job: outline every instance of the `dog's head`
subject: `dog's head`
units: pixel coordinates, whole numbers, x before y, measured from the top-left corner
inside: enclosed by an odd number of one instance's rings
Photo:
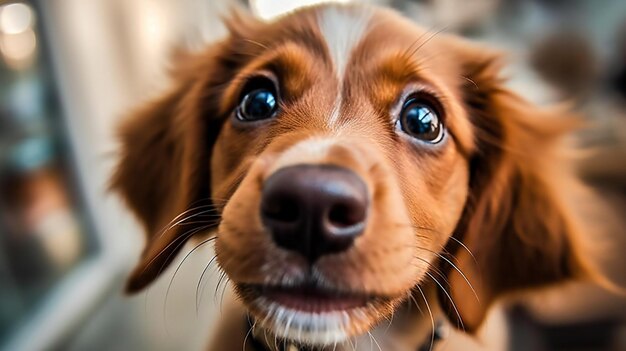
[[[491,301],[506,293],[551,284],[584,273],[576,239],[577,227],[562,195],[572,179],[569,169],[561,164],[558,152],[562,137],[573,123],[556,112],[540,110],[505,89],[499,77],[498,55],[484,48],[441,33],[423,30],[391,11],[365,7],[327,6],[304,9],[268,24],[239,13],[228,22],[231,35],[202,52],[178,57],[173,90],[140,110],[122,127],[123,156],[112,183],[146,227],[149,243],[127,287],[134,292],[155,279],[186,240],[195,233],[217,225],[216,249],[218,261],[248,309],[266,328],[281,337],[312,344],[335,342],[367,331],[394,311],[412,292],[434,280],[441,281],[440,289],[457,305],[445,304],[444,310],[461,319],[468,330],[479,326]]]

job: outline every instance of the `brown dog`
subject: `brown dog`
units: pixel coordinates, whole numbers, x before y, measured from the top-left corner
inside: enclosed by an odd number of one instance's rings
[[[358,336],[370,333],[415,300],[428,308],[416,317],[397,318],[393,323],[422,336],[431,332],[439,310],[468,332],[479,327],[491,302],[506,294],[591,275],[578,244],[581,227],[565,196],[577,183],[561,156],[562,138],[576,124],[561,112],[538,109],[506,89],[499,77],[499,56],[492,51],[452,36],[423,30],[392,11],[370,7],[328,5],[303,9],[269,24],[238,13],[228,22],[229,36],[202,52],[179,58],[173,76],[175,84],[167,94],[136,112],[122,129],[123,154],[112,184],[122,194],[148,231],[149,243],[128,284],[128,291],[139,291],[154,280],[190,236],[217,226],[215,245],[219,266],[228,274],[254,328],[254,334],[284,341],[292,348],[351,349]],[[274,342],[248,341],[241,338],[234,349],[261,347],[273,349]],[[240,324],[244,336],[248,327],[242,314]],[[216,345],[215,350],[227,350],[232,346]],[[379,347],[394,350],[390,343]]]

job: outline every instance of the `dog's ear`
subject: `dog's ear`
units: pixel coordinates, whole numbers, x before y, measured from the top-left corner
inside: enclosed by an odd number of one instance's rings
[[[177,86],[163,96],[132,113],[119,130],[119,138],[121,142],[121,158],[111,181],[111,188],[120,193],[127,204],[141,222],[147,235],[147,245],[137,267],[128,280],[127,291],[134,292],[149,284],[173,258],[174,254],[180,249],[188,237],[181,231],[182,227],[169,222],[189,207],[197,190],[195,187],[199,181],[208,182],[197,178],[199,161],[198,157],[200,136],[192,124],[197,122],[193,115],[192,106],[184,107],[185,99],[191,87],[189,82],[179,82]]]
[[[457,309],[466,330],[471,331],[480,326],[491,303],[498,298],[507,294],[551,285],[573,279],[586,278],[595,275],[582,252],[580,232],[584,230],[571,205],[572,196],[581,185],[577,181],[567,155],[567,138],[582,124],[562,109],[542,109],[526,101],[506,88],[500,76],[500,55],[460,40],[453,45],[459,61],[465,63],[463,69],[465,102],[474,130],[476,150],[470,161],[470,193],[464,213],[446,250],[454,255],[449,262],[440,262],[448,275],[451,296],[456,308],[442,295],[442,305],[452,320],[457,320]]]
[[[189,238],[200,231],[207,231],[217,224],[217,216],[211,200],[210,173],[211,152],[225,118],[220,110],[220,97],[224,88],[244,63],[251,58],[258,47],[247,42],[242,36],[254,32],[260,22],[241,10],[233,10],[229,18],[225,19],[230,35],[199,52],[193,53],[179,50],[174,53],[171,75],[175,84],[168,92],[134,112],[120,128],[121,158],[111,181],[111,188],[120,193],[130,208],[142,223],[147,234],[147,245],[138,264],[129,277],[126,288],[127,292],[136,292],[151,283],[167,266]]]

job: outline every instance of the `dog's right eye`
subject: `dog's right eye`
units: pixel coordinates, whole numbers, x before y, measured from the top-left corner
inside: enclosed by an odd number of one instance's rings
[[[246,122],[258,121],[270,118],[275,115],[278,105],[278,97],[273,82],[264,79],[260,82],[252,82],[252,84],[248,84],[247,89],[244,89],[244,93],[236,112],[236,116],[238,120]]]
[[[414,138],[430,144],[437,144],[443,139],[444,133],[444,127],[437,109],[434,104],[430,102],[426,99],[422,99],[413,97],[406,101],[401,111],[398,123],[402,131]]]

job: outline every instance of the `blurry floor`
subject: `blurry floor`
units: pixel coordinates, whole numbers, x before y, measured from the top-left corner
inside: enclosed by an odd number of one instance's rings
[[[166,307],[165,298],[169,283],[176,269],[184,256],[193,246],[188,245],[179,257],[167,270],[160,279],[146,291],[130,297],[122,294],[123,286],[123,276],[112,290],[108,297],[77,334],[68,338],[65,344],[57,349],[61,350],[76,351],[88,350],[92,351],[117,350],[202,350],[206,344],[213,322],[219,318],[219,299],[213,299],[219,277],[216,267],[213,263],[203,278],[204,294],[196,314],[196,287],[205,266],[213,256],[213,251],[209,244],[195,251],[186,260],[177,273],[169,291]],[[221,297],[222,287],[217,296]]]

